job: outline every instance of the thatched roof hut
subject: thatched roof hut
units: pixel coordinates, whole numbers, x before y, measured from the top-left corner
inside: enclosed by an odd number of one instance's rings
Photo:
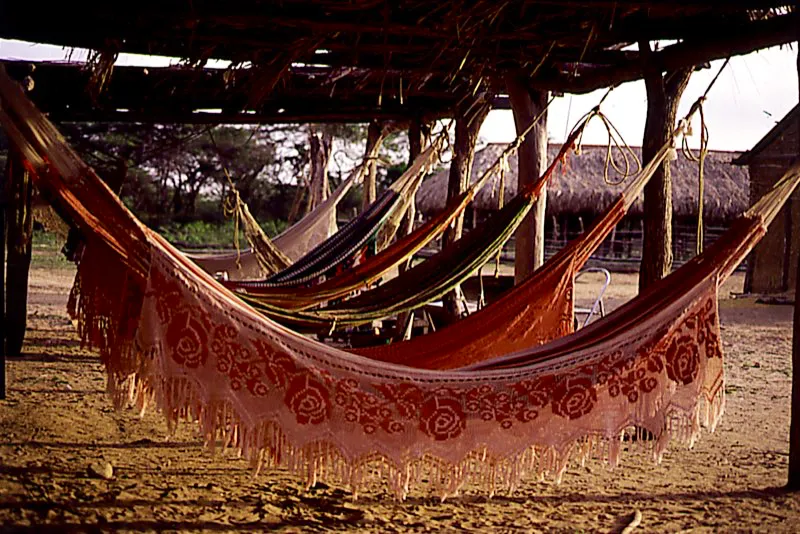
[[[557,216],[571,214],[594,214],[608,206],[622,190],[624,185],[610,186],[604,180],[603,172],[606,155],[606,146],[583,146],[579,156],[570,155],[565,168],[556,171],[548,186],[548,214]],[[726,221],[738,216],[749,206],[749,179],[747,170],[730,163],[739,153],[719,151],[710,151],[705,163],[705,177],[704,214],[709,220]],[[675,217],[696,217],[698,202],[698,164],[679,155],[678,160],[672,162],[673,202]],[[425,179],[417,195],[417,207],[423,213],[431,213],[443,208],[447,197],[448,168],[446,168]],[[506,144],[490,144],[480,151],[476,151],[472,171],[472,180],[476,179],[497,159]],[[479,192],[473,205],[476,210],[492,210],[498,207],[499,180],[494,179]],[[515,154],[509,160],[509,169],[505,177],[505,195],[506,201],[516,195],[517,177],[517,159]],[[550,161],[557,155],[560,144],[551,144],[548,149]],[[641,214],[641,199],[630,211],[635,214]],[[640,148],[633,148],[638,158],[642,155]]]

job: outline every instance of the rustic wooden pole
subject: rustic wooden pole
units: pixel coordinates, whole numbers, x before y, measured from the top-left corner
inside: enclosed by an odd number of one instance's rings
[[[6,334],[8,330],[8,325],[6,319],[6,289],[5,285],[6,267],[6,230],[7,202],[6,198],[8,178],[10,173],[10,160],[7,158],[3,176],[4,180],[0,188],[0,220],[0,236],[2,252],[2,270],[0,273],[0,293],[2,297],[2,306],[0,306],[0,318],[2,329],[2,340],[0,340],[0,399],[6,399],[6,356],[7,352],[6,345]]]
[[[31,196],[32,188],[29,174],[22,164],[22,155],[14,148],[9,150],[7,168],[7,227],[6,240],[7,254],[6,277],[6,317],[5,326],[7,355],[17,355],[21,352],[26,328],[28,279],[31,257],[32,225]]]
[[[639,278],[639,291],[641,291],[671,272],[673,262],[672,245],[672,186],[670,174],[670,162],[666,161],[660,166],[644,189],[644,225],[641,266]],[[642,148],[642,163],[645,164],[652,159],[663,144],[670,140],[675,123],[680,98],[689,80],[692,68],[685,68],[674,71],[668,71],[664,74],[647,59],[652,53],[649,41],[640,41],[639,46],[645,66],[645,82],[647,94],[647,115]]]
[[[371,159],[366,162],[367,166],[367,172],[364,178],[363,186],[362,207],[362,211],[372,204],[377,198],[377,160]],[[371,121],[368,127],[365,154],[369,154],[373,151],[375,146],[380,142],[382,130],[382,125],[377,121]]]
[[[329,192],[328,181],[328,170],[332,148],[332,140],[330,135],[326,132],[319,132],[311,130],[309,137],[310,149],[310,169],[309,194],[306,206],[305,213],[308,213],[327,198]]]
[[[787,489],[794,491],[800,490],[800,259],[797,266],[798,274],[795,290],[795,298],[793,320],[792,358],[792,380],[791,403],[791,415],[789,441],[789,459]],[[800,50],[799,48],[797,62],[798,78],[800,80]],[[798,143],[798,154],[800,154],[800,137]],[[798,28],[798,36],[800,36],[800,28]]]
[[[410,122],[408,131],[409,149],[409,159],[408,164],[410,167],[422,151],[422,148],[429,133],[427,126],[423,125],[420,119],[415,119]],[[395,340],[405,340],[410,339],[413,325],[414,310],[398,314],[395,331],[393,336]],[[398,230],[398,237],[407,235],[413,231],[414,223],[416,216],[416,211],[415,200],[412,200],[408,208],[401,226]],[[399,267],[399,272],[402,273],[409,269],[413,258],[409,258],[407,262],[402,263]],[[411,194],[416,196],[416,191]]]
[[[520,225],[515,235],[515,284],[519,284],[544,263],[545,221],[547,197],[545,188],[533,208]],[[518,150],[518,191],[527,185],[539,179],[547,164],[547,123],[545,114],[528,134]],[[517,133],[523,132],[546,108],[548,95],[546,91],[530,90],[520,77],[509,74],[506,78],[506,85],[513,114]]]
[[[428,125],[422,123],[420,119],[415,119],[410,122],[408,131],[409,147],[409,156],[408,165],[411,166],[416,159],[422,152],[423,147],[430,134],[430,129]],[[413,231],[416,215],[416,205],[415,201],[416,195],[416,190],[413,193],[414,198],[410,204],[404,217],[403,223],[398,231],[398,236],[403,236],[407,235]],[[399,268],[401,273],[406,271],[410,267],[411,259],[406,262],[401,264]]]
[[[480,128],[489,110],[489,104],[482,100],[469,99],[457,110],[454,146],[452,160],[450,166],[447,202],[456,197],[466,190],[470,181],[475,146]],[[450,322],[460,319],[462,311],[460,286],[456,286],[453,290],[444,295],[443,300],[445,315]],[[441,246],[445,247],[461,238],[463,227],[463,212],[444,233]]]

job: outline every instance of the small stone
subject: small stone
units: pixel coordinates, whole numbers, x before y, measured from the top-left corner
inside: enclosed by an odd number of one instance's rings
[[[93,478],[97,478],[106,480],[110,480],[114,478],[114,473],[113,466],[108,462],[101,462],[92,463],[88,468],[88,472],[89,476]]]

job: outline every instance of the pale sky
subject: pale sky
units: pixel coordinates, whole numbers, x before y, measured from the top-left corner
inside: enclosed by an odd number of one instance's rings
[[[770,49],[745,56],[733,58],[710,93],[705,108],[710,135],[709,140],[711,149],[744,151],[750,148],[774,126],[798,101],[798,86],[796,60],[796,52],[792,47]],[[603,110],[631,146],[641,146],[646,110],[646,96],[643,82],[632,82],[618,87],[603,104]],[[599,101],[606,90],[602,90],[586,95],[564,96],[551,103],[548,119],[548,134],[553,141],[560,142],[579,118]],[[55,46],[0,39],[0,59],[63,60],[70,57],[76,62],[86,58],[86,50],[71,50]],[[511,110],[497,110],[491,112],[479,133],[485,142],[509,142],[516,136]],[[711,64],[711,68],[694,73],[682,99],[680,114],[684,114],[695,100],[703,93],[723,61],[718,61]],[[121,54],[117,64],[155,67],[168,65],[177,61],[169,58],[128,54]],[[596,122],[584,136],[584,143],[606,143],[605,131]],[[692,145],[698,141],[696,127]]]

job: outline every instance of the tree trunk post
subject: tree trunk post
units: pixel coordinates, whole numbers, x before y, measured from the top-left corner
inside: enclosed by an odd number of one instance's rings
[[[305,213],[308,213],[321,203],[327,198],[329,192],[328,179],[328,170],[332,148],[332,141],[330,135],[324,132],[317,132],[312,130],[309,137],[310,145],[310,167],[309,194],[306,206]]]
[[[545,223],[547,199],[547,192],[545,187],[530,212],[523,220],[515,234],[515,284],[519,284],[544,263]],[[546,169],[548,140],[546,113],[528,134],[518,150],[518,191],[533,182],[537,181]],[[522,132],[546,109],[548,96],[546,91],[530,90],[521,79],[509,74],[506,78],[506,86],[514,118],[517,134]]]
[[[28,278],[31,259],[32,224],[31,195],[31,184],[30,175],[24,167],[21,154],[12,147],[8,152],[7,169],[7,197],[6,219],[7,223],[6,244],[7,249],[5,319],[6,351],[7,355],[17,355],[21,352],[26,329]]]
[[[408,129],[409,147],[409,167],[413,164],[416,159],[422,152],[422,148],[429,133],[428,128],[422,124],[421,120],[417,118],[411,121]],[[394,340],[399,341],[410,339],[413,325],[414,310],[398,314],[394,336]],[[410,234],[413,230],[416,214],[416,210],[415,201],[413,200],[409,205],[402,224],[398,230],[398,238]],[[411,267],[412,257],[398,266],[401,275]],[[412,193],[416,197],[416,191]]]
[[[643,234],[642,257],[639,280],[639,292],[671,272],[673,260],[672,247],[672,186],[670,174],[671,162],[666,161],[656,171],[644,189]],[[675,123],[680,98],[689,80],[692,68],[685,68],[663,74],[647,60],[652,53],[649,42],[641,41],[639,47],[645,66],[644,78],[647,94],[647,114],[642,149],[642,164],[646,165],[655,155],[664,143],[670,140]]]
[[[800,261],[798,261],[798,282],[795,289],[795,297],[793,319],[792,354],[791,358],[792,368],[791,413],[789,440],[789,457],[787,489],[794,491],[800,490]]]
[[[800,261],[798,261],[798,273],[795,294],[793,321],[792,356],[792,371],[791,412],[789,439],[789,456],[787,489],[794,491],[800,490]],[[799,49],[797,63],[798,77],[800,80],[800,51]],[[798,153],[800,156],[800,139],[798,145]],[[800,36],[800,27],[797,32]]]
[[[474,156],[474,150],[480,128],[489,110],[489,104],[482,100],[468,99],[465,104],[458,109],[456,114],[455,137],[452,160],[450,165],[447,200],[448,203],[466,190],[470,182],[471,172]],[[461,295],[460,285],[443,296],[445,315],[448,321],[458,320],[462,316]],[[461,238],[463,227],[463,212],[455,220],[452,225],[445,230],[442,239],[443,248]]]
[[[2,321],[2,340],[0,340],[0,400],[6,399],[6,356],[7,352],[6,345],[6,333],[8,330],[8,325],[6,319],[6,289],[5,285],[6,265],[6,242],[7,194],[7,185],[9,181],[10,171],[10,160],[7,159],[4,171],[4,182],[0,188],[0,230],[0,238],[2,238],[2,271],[0,274],[0,293],[2,293],[2,306],[0,309],[0,321]]]
[[[364,178],[363,184],[362,207],[362,212],[368,208],[377,198],[377,161],[371,157],[366,163],[367,167],[367,171]],[[372,120],[368,127],[365,154],[368,156],[381,139],[382,125],[377,121]]]
[[[426,141],[430,134],[430,131],[427,125],[423,125],[420,119],[415,119],[410,122],[408,133],[409,143],[409,157],[408,166],[410,167],[421,153]],[[416,205],[415,203],[416,191],[413,191],[414,198],[409,205],[401,226],[398,231],[398,238],[410,234],[413,230],[416,217]],[[410,267],[411,259],[399,266],[400,273],[404,272]]]

